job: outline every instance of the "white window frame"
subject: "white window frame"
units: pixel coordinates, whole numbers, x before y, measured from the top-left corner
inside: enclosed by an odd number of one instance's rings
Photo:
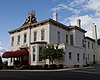
[[[24,41],[22,42],[26,43],[27,41],[27,33],[24,33]]]
[[[41,40],[45,40],[45,30],[43,28],[41,31]]]
[[[37,41],[37,31],[32,32],[34,33],[34,41]]]
[[[11,46],[14,46],[14,37],[15,36],[11,37]]]
[[[18,35],[17,38],[17,45],[21,44],[20,43],[20,35]]]

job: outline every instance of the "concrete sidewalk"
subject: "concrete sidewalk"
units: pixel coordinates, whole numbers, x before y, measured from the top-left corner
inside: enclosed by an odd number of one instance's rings
[[[1,71],[23,71],[28,72],[26,71],[33,72],[49,72],[58,71],[62,71],[75,70],[82,69],[86,69],[90,68],[89,69],[94,67],[88,66],[90,67],[86,67],[76,68],[70,68],[60,69],[48,70],[9,70],[11,69],[7,70],[6,69],[0,70]]]

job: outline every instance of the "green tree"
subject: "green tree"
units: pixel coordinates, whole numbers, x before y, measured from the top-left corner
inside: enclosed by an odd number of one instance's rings
[[[100,39],[97,40],[98,45],[100,45]]]
[[[52,65],[53,65],[54,60],[58,60],[62,58],[64,53],[64,52],[63,48],[58,48],[58,45],[56,46],[48,44],[47,46],[43,47],[42,52],[42,59],[47,60],[45,59],[49,59],[49,65],[51,61]]]
[[[2,59],[0,55],[0,63],[2,63]]]

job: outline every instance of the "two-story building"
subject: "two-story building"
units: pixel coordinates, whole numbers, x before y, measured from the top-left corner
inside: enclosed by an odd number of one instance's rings
[[[81,28],[80,23],[80,18],[78,21],[79,26],[67,26],[57,21],[57,15],[55,12],[52,20],[51,18],[47,19],[37,22],[35,15],[36,14],[32,11],[30,11],[28,17],[25,21],[23,25],[16,29],[9,31],[10,37],[10,50],[6,52],[1,56],[4,58],[9,58],[8,61],[8,66],[13,66],[15,64],[22,64],[37,65],[41,65],[48,64],[48,60],[44,61],[45,60],[41,60],[41,49],[43,45],[50,44],[55,44],[53,45],[59,44],[59,48],[63,48],[65,53],[65,54],[62,60],[56,61],[54,61],[58,64],[62,64],[66,67],[72,67],[76,65],[83,66],[89,64],[93,64],[95,61],[95,41],[96,43],[95,39],[93,39],[89,37],[85,37],[86,30],[85,32],[85,30]]]

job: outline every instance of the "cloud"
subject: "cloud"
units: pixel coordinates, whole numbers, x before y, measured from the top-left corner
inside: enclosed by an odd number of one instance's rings
[[[67,21],[68,24],[67,25],[71,24],[72,25],[77,25],[77,19],[81,19],[82,24],[82,28],[86,30],[87,32],[86,36],[87,35],[91,37],[92,37],[92,27],[94,22],[97,26],[97,30],[99,33],[100,29],[100,26],[99,28],[100,22],[100,0],[75,0],[73,1],[68,1],[70,2],[66,1],[65,3],[61,3],[59,4],[55,7],[50,10],[53,11],[58,11],[62,12],[64,10],[65,11],[69,11],[72,15],[73,16],[68,16],[64,19],[62,20],[64,21],[60,21],[65,24]],[[100,34],[98,34],[98,38],[100,38]],[[73,15],[72,13],[73,11]]]
[[[100,0],[89,0],[88,4],[86,6],[87,9],[95,12],[95,16],[98,17],[100,17]]]
[[[60,10],[64,8],[60,7],[54,7],[56,8],[52,8],[50,11],[56,12],[57,11],[62,11]]]
[[[76,0],[72,1],[68,3],[68,1],[65,2],[67,3],[61,3],[56,6],[57,7],[51,8],[51,11],[55,12],[63,10],[67,10],[71,11],[76,14],[81,14],[83,12],[93,11],[95,16],[97,17],[100,16],[100,0]],[[91,14],[90,12],[89,14]]]
[[[100,11],[99,7],[100,9],[100,0],[89,0],[89,1],[86,7],[91,10],[95,10],[95,11],[99,9]]]
[[[5,52],[6,50],[1,47],[0,48],[0,52]]]
[[[78,27],[77,20],[77,19],[81,19],[81,27],[87,31],[86,36],[88,36],[92,37],[93,36],[92,33],[92,27],[94,22],[97,26],[97,34],[100,30],[100,26],[99,28],[100,22],[100,18],[95,18],[88,15],[84,15],[82,16],[72,16],[68,18],[67,18],[63,21],[65,22],[69,21],[70,25],[77,25]],[[98,34],[98,38],[100,38],[100,34]],[[67,25],[69,25],[68,23]]]
[[[50,10],[54,12],[58,11],[65,10],[63,9],[71,11],[76,14],[80,14],[80,13],[84,7],[85,10],[84,6],[82,6],[82,4],[86,4],[87,1],[85,0],[75,0],[73,1],[69,3],[68,4],[66,0],[66,3],[61,3],[59,4],[55,7]]]
[[[5,52],[6,50],[2,47],[1,40],[0,42],[0,52]]]
[[[52,8],[51,11],[55,12],[60,11],[64,9],[71,11],[77,14],[80,13],[80,10],[70,7],[66,4],[62,3],[60,4],[58,4],[57,7]]]
[[[86,3],[87,0],[75,0],[71,2],[70,2],[69,6],[72,7],[79,7],[77,6],[84,4],[82,3]]]

